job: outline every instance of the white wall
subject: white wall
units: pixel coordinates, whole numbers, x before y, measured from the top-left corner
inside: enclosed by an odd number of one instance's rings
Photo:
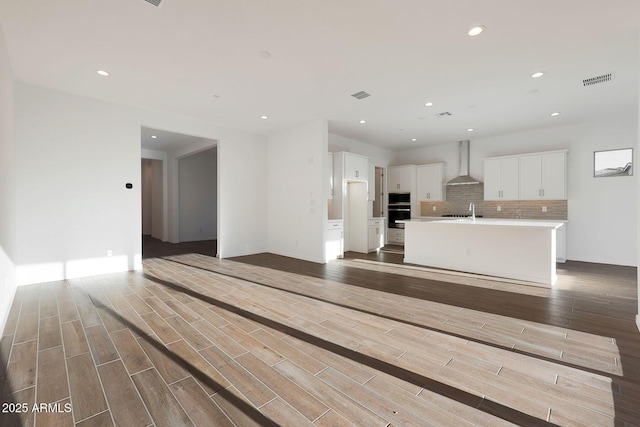
[[[165,221],[164,208],[164,200],[165,196],[164,191],[164,165],[162,160],[151,160],[151,236],[157,239],[164,240],[164,225]]]
[[[218,257],[223,258],[263,252],[267,251],[267,221],[266,208],[268,199],[267,170],[267,143],[266,138],[237,133],[225,136],[218,146]]]
[[[274,253],[320,263],[324,263],[324,241],[326,232],[327,210],[327,203],[325,181],[325,171],[327,167],[328,135],[326,121],[320,120],[277,133],[269,137],[268,152],[268,251]]]
[[[141,205],[142,215],[142,231],[143,235],[150,235],[152,227],[152,185],[153,181],[152,168],[152,160],[148,159],[141,159],[141,195],[142,201]]]
[[[15,185],[16,181],[15,176],[16,159],[14,145],[14,98],[12,70],[4,38],[4,34],[0,26],[0,331],[3,330],[15,293],[16,283],[15,261],[16,257],[16,235],[15,231],[16,221],[15,202],[16,192]]]
[[[141,163],[142,171],[141,175],[142,209],[142,231],[143,235],[150,235],[155,238],[163,240],[163,183],[163,162],[160,160],[155,160],[143,158]]]
[[[221,149],[226,145],[256,148],[261,144],[266,147],[266,138],[222,129],[211,123],[173,115],[135,109],[19,83],[15,87],[15,136],[17,175],[16,212],[18,284],[26,284],[139,268],[141,264],[141,165],[140,130],[143,126],[200,136],[218,141],[222,163],[260,168],[266,158],[250,159],[239,148]],[[223,174],[224,182],[220,182],[219,193],[232,193],[236,201],[220,208],[218,215],[220,222],[242,223],[242,230],[231,226],[219,252],[226,253],[225,241],[236,254],[245,254],[260,246],[260,234],[266,226],[266,220],[255,212],[251,199],[256,192],[267,193],[264,181],[257,180],[250,183],[234,181],[228,174]],[[127,181],[133,184],[132,191],[125,188]],[[112,250],[113,256],[107,257],[107,250]],[[262,249],[266,241],[263,237]]]
[[[394,152],[380,147],[375,146],[359,141],[347,138],[334,134],[328,134],[328,152],[337,152],[344,151],[369,157],[369,162],[382,167],[388,166],[395,156]]]
[[[181,242],[190,241],[212,240],[217,238],[217,148],[212,148],[193,155],[181,158],[179,162],[179,234]]]
[[[151,193],[149,210],[151,210],[151,236],[163,241],[169,241],[169,217],[168,194],[168,182],[169,178],[168,167],[168,153],[164,151],[141,149],[141,155],[144,160],[151,160],[151,178],[150,189]],[[143,219],[143,233],[146,233]],[[143,193],[143,207],[145,202]]]
[[[635,238],[637,227],[637,169],[633,177],[593,178],[593,152],[597,150],[636,147],[638,139],[638,113],[634,111],[623,117],[536,130],[489,138],[471,139],[470,162],[470,176],[483,180],[484,157],[489,157],[561,149],[568,149],[568,200],[567,255],[570,260],[637,266],[637,242]],[[393,164],[411,163],[420,164],[447,162],[446,179],[450,179],[458,175],[458,142],[399,152]]]

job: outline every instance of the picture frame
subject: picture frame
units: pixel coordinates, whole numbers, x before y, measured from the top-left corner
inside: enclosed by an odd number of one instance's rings
[[[633,148],[625,148],[623,149],[618,149],[598,151],[594,152],[593,176],[596,178],[610,177],[633,176]]]

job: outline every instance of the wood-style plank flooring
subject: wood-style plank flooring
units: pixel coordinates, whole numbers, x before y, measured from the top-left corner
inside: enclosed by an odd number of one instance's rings
[[[354,255],[325,266],[268,254],[222,260],[198,253],[144,259],[145,270],[19,287],[0,344],[0,387],[4,409],[13,411],[0,414],[0,425],[33,426],[313,426],[498,426],[503,425],[640,426],[640,335],[634,321],[637,308],[636,268],[570,262],[560,266],[560,282],[552,289],[534,284],[444,272],[399,264],[400,254]]]

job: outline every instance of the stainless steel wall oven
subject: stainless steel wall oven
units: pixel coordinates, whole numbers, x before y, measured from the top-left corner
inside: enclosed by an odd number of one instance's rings
[[[398,220],[405,220],[411,218],[411,214],[410,193],[389,193],[388,197],[388,228],[404,228],[404,224],[395,222]]]

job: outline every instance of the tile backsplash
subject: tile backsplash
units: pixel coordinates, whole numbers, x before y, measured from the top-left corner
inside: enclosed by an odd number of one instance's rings
[[[475,214],[490,218],[505,218],[544,219],[567,220],[567,200],[533,200],[484,201],[484,184],[477,185],[462,185],[446,187],[446,202],[421,202],[421,216],[463,215],[470,214],[468,210],[471,202],[475,204]],[[502,211],[497,211],[499,205]],[[543,206],[547,211],[543,213]]]

